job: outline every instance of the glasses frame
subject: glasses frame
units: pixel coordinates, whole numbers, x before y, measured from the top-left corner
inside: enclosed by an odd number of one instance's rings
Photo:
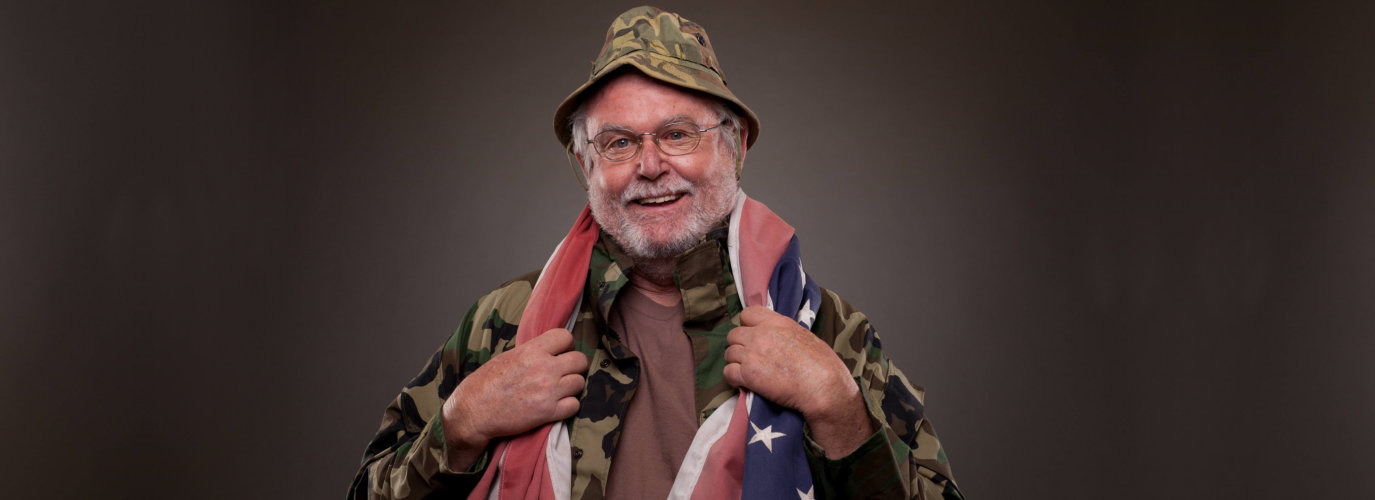
[[[629,155],[623,158],[615,158],[608,156],[596,142],[594,137],[585,140],[606,161],[617,162],[627,161],[637,157],[643,148],[644,136],[651,136],[653,142],[660,152],[669,156],[678,156],[690,154],[698,148],[705,133],[719,128],[729,123],[729,119],[723,119],[714,126],[698,130],[697,142],[688,150],[680,153],[672,153],[665,151],[659,141],[658,133],[670,126],[677,124],[689,124],[694,128],[700,126],[690,121],[667,123],[654,132],[635,133],[631,132],[629,134],[637,139],[635,150]],[[598,136],[611,131],[602,131]]]

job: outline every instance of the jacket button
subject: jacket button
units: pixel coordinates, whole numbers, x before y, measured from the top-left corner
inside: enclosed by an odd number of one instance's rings
[[[605,359],[604,359],[600,362],[599,366],[602,368],[607,368],[611,364],[609,360]]]
[[[580,448],[576,448],[576,447],[572,449],[572,455],[574,459],[579,459],[583,456],[583,452]]]

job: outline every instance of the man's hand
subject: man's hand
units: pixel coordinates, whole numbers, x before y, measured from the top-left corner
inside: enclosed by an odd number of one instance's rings
[[[527,342],[495,356],[463,380],[444,403],[441,413],[449,452],[450,467],[456,471],[466,470],[478,458],[492,439],[519,434],[544,424],[565,419],[576,414],[580,406],[578,398],[585,385],[584,375],[588,366],[588,358],[581,353],[573,350],[573,337],[568,330],[560,328],[550,330]]]
[[[843,457],[858,447],[874,431],[857,384],[844,363],[827,344],[793,320],[761,306],[746,308],[740,315],[741,326],[732,330],[727,337],[728,345],[724,357],[727,364],[723,371],[726,381],[733,385],[746,388],[776,403],[800,412],[811,429],[813,439],[825,449],[831,458]]]

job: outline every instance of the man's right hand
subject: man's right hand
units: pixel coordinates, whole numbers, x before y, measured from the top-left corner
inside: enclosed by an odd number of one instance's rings
[[[581,353],[573,350],[573,337],[568,330],[560,328],[550,330],[527,342],[495,356],[464,379],[445,402],[441,412],[449,455],[450,469],[457,471],[467,470],[483,452],[490,441],[497,438],[520,434],[544,424],[565,419],[576,414],[579,408],[578,397],[584,389],[588,358]]]

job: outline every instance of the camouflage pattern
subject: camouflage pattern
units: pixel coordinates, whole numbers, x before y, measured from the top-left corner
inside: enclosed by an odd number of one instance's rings
[[[632,67],[646,75],[666,83],[716,96],[732,104],[748,123],[749,131],[746,147],[752,147],[759,135],[759,118],[727,88],[725,77],[706,32],[702,26],[674,13],[665,12],[653,7],[643,6],[631,9],[621,14],[608,29],[603,46],[593,65],[589,79],[562,102],[555,112],[554,125],[557,138],[567,149],[571,140],[569,116],[601,79],[624,67]]]
[[[834,293],[823,289],[823,301],[812,331],[831,345],[860,385],[872,421],[879,430],[849,456],[831,461],[810,437],[805,440],[817,498],[879,498],[962,499],[922,403],[923,395],[883,354],[880,339],[865,317]],[[538,273],[529,273],[487,294],[469,310],[460,327],[386,409],[379,431],[369,445],[350,492],[350,498],[422,498],[433,494],[458,498],[470,491],[490,461],[491,449],[467,471],[455,471],[448,467],[439,410],[459,381],[495,355],[512,347],[516,329]],[[606,324],[619,291],[627,285],[633,262],[604,232],[594,249],[581,309],[573,331],[576,348],[591,360],[579,413],[567,421],[574,458],[572,499],[602,499],[625,414],[640,376],[639,361]],[[726,254],[726,229],[724,225],[708,233],[698,245],[678,258],[676,275],[683,298],[685,331],[690,337],[695,365],[696,401],[700,423],[736,393],[721,376],[726,334],[737,325],[741,306]]]

